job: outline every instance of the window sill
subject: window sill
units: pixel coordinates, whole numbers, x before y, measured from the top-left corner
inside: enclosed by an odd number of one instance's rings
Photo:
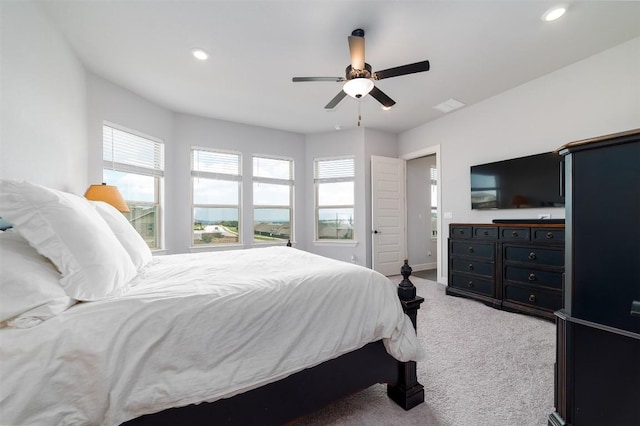
[[[225,244],[213,245],[197,246],[193,246],[189,247],[189,252],[192,253],[215,251],[229,250],[238,249],[244,249],[244,245],[240,243],[236,244]]]
[[[316,240],[312,243],[316,246],[338,246],[351,247],[355,247],[358,245],[358,241],[352,240],[348,241],[334,240]]]
[[[278,246],[286,246],[288,242],[271,242],[253,241],[252,243],[252,247],[259,247]],[[292,241],[291,243],[293,247],[296,243]]]

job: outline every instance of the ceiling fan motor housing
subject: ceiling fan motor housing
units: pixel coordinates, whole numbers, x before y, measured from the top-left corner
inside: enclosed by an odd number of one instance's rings
[[[346,80],[351,80],[357,78],[372,78],[371,66],[367,63],[365,63],[365,69],[361,70],[355,69],[350,65],[347,66],[345,70],[345,76]]]

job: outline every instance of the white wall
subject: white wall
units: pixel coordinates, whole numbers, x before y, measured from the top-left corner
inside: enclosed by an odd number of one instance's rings
[[[495,218],[532,218],[541,213],[551,213],[554,218],[564,218],[564,209],[553,208],[520,210],[476,211],[470,208],[470,184],[469,169],[471,165],[554,150],[568,142],[640,127],[640,37],[630,41],[479,103],[454,112],[440,119],[423,125],[399,135],[399,154],[405,155],[439,144],[441,148],[440,188],[442,193],[442,211],[451,213],[452,219],[445,219],[439,252],[446,257],[447,250],[448,224],[452,222],[490,222]],[[439,271],[439,282],[446,282],[446,271]]]
[[[0,177],[23,179],[82,195],[88,186],[85,73],[83,67],[59,33],[52,26],[39,7],[31,3],[2,1],[0,5],[1,74],[0,81]]]
[[[244,206],[252,206],[252,155],[257,154],[294,159],[294,178],[295,182],[294,205],[294,243],[297,248],[304,249],[306,245],[305,212],[306,198],[304,185],[307,172],[304,154],[305,147],[304,136],[300,134],[224,121],[181,114],[177,114],[175,122],[175,148],[172,153],[176,167],[176,173],[171,183],[167,183],[167,190],[174,195],[175,221],[167,225],[174,228],[174,238],[168,243],[174,252],[186,252],[190,250],[191,240],[191,201],[190,150],[192,146],[206,147],[242,153],[243,186],[242,197]],[[253,221],[253,212],[251,208],[246,208],[241,211],[242,219],[241,224],[245,230],[242,234],[242,242],[245,248],[251,247],[253,243],[252,225]]]

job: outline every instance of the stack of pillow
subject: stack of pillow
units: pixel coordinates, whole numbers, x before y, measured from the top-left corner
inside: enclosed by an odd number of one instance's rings
[[[20,328],[31,327],[64,311],[78,301],[95,301],[119,296],[128,290],[130,281],[152,261],[152,254],[146,243],[122,214],[110,205],[102,202],[89,201],[82,197],[25,181],[13,180],[0,180],[0,216],[14,227],[0,234],[0,323],[4,326]]]

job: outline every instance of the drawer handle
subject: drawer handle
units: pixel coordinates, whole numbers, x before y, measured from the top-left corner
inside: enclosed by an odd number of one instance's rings
[[[528,256],[528,257],[530,260],[534,260],[536,259],[536,255],[535,252],[530,252]]]
[[[470,253],[473,253],[474,251],[474,249],[471,245],[468,249],[469,254]]]
[[[533,294],[532,293],[529,297],[529,301],[533,303],[534,302],[536,302],[536,296]]]
[[[460,230],[459,233],[460,235],[464,235],[465,233],[465,231],[464,230]]]
[[[483,233],[484,236],[488,236],[489,235],[488,231],[485,230]]]
[[[471,288],[475,287],[474,286],[474,285],[473,281],[469,281],[468,283],[468,287]]]
[[[552,232],[547,232],[546,237],[548,239],[553,239],[554,236]]]
[[[469,270],[474,270],[474,266],[473,264],[469,264],[468,267]]]
[[[530,273],[532,274],[529,274],[528,279],[530,281],[536,281],[537,278],[535,274],[534,273]]]
[[[513,238],[514,237],[518,237],[518,232],[514,231],[512,233]]]

